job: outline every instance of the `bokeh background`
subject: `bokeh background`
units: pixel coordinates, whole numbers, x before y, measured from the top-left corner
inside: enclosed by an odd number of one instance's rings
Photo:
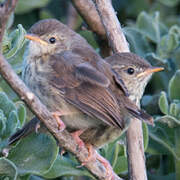
[[[166,71],[155,74],[146,88],[141,104],[144,109],[154,117],[155,121],[155,128],[143,123],[144,143],[146,154],[146,161],[148,177],[149,180],[180,180],[180,82],[180,0],[111,0],[130,46],[131,51],[143,57],[154,66],[163,66]],[[29,180],[52,179],[75,180],[96,179],[84,168],[76,168],[79,164],[72,154],[67,153],[63,156],[59,156],[59,150],[54,139],[50,134],[38,133],[33,133],[10,147],[8,154],[8,137],[14,133],[19,128],[33,117],[33,115],[25,104],[20,100],[16,94],[0,76],[0,179],[18,179]],[[21,76],[23,55],[26,42],[24,35],[31,25],[41,19],[51,18],[55,18],[66,24],[86,38],[89,43],[100,53],[100,43],[97,36],[90,29],[73,7],[70,0],[19,0],[15,13],[11,15],[3,41],[3,53],[18,75]],[[120,176],[127,179],[127,161],[125,136],[123,135],[112,143],[99,150],[102,155],[109,160],[115,172]]]

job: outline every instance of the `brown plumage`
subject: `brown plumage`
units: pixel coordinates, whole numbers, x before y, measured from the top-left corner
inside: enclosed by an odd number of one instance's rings
[[[81,130],[85,130],[80,137],[85,143],[91,144],[95,147],[99,147],[108,142],[113,140],[119,136],[126,123],[133,116],[143,120],[146,118],[152,120],[152,118],[143,111],[138,108],[128,97],[128,91],[121,76],[114,67],[104,61],[86,41],[85,39],[58,21],[53,19],[41,21],[32,26],[29,32],[31,34],[26,36],[30,41],[25,53],[24,60],[24,69],[22,75],[23,79],[28,86],[52,112],[59,111],[65,113],[61,118],[70,132]],[[125,59],[134,56],[130,53],[122,57]],[[139,74],[148,69],[139,68]],[[14,142],[12,137],[9,142]],[[125,60],[123,66],[127,66]]]

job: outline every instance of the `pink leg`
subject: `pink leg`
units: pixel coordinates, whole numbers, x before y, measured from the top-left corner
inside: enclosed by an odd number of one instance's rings
[[[96,161],[96,153],[92,145],[91,144],[87,144],[86,147],[88,151],[88,156],[84,162],[80,164],[82,165],[80,166],[84,166],[87,162]]]
[[[58,129],[61,131],[63,131],[66,127],[62,120],[61,121],[60,116],[66,115],[60,112],[53,112],[52,114],[56,120],[56,121],[58,125]]]
[[[88,150],[89,154],[87,158],[84,163],[80,164],[83,166],[88,162],[93,161],[97,160],[96,159],[101,162],[104,166],[107,172],[107,176],[108,180],[114,180],[113,170],[109,162],[99,154],[95,151],[92,145],[89,144],[87,145],[86,146]]]
[[[78,145],[79,146],[79,150],[80,149],[85,146],[84,142],[81,140],[79,136],[85,131],[83,130],[78,130],[72,133],[71,134],[74,139]]]
[[[98,161],[100,161],[104,166],[107,172],[107,174],[108,180],[114,180],[115,178],[113,174],[113,170],[109,162],[107,161],[109,160],[107,160],[99,154],[97,153],[96,152],[97,157],[96,155]]]

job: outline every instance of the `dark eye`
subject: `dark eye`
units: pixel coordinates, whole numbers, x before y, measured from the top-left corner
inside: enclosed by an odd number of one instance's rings
[[[49,40],[50,43],[53,44],[57,41],[56,40],[55,37],[51,37]]]
[[[131,75],[134,73],[134,69],[132,68],[128,68],[127,71],[128,74]]]

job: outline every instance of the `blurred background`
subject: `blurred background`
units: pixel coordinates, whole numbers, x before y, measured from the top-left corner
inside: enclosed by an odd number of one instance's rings
[[[146,88],[141,104],[143,108],[155,118],[155,128],[143,123],[144,143],[146,154],[146,161],[148,177],[149,180],[180,180],[180,81],[180,0],[112,0],[113,6],[116,12],[130,46],[131,51],[143,57],[154,66],[163,66],[166,71],[155,74]],[[7,177],[11,179],[34,179],[52,179],[75,180],[96,179],[84,168],[75,168],[79,165],[76,159],[70,153],[66,153],[63,157],[59,155],[59,150],[54,139],[50,134],[38,133],[34,133],[12,146],[7,157],[3,157],[6,155],[8,137],[14,133],[17,129],[22,127],[24,123],[31,119],[33,115],[12,89],[8,85],[0,76],[0,175],[0,179],[4,179]],[[87,24],[78,13],[69,0],[33,0],[29,1],[23,0],[19,0],[14,14],[10,17],[5,35],[3,41],[3,53],[18,75],[21,75],[23,54],[26,41],[23,36],[31,26],[40,19],[55,18],[66,24],[87,39],[87,41],[104,57],[108,55],[103,51],[102,43],[108,44],[104,39],[91,31]],[[125,136],[123,135],[114,142],[102,148],[99,152],[110,161],[115,172],[120,176],[127,179],[127,161]]]

